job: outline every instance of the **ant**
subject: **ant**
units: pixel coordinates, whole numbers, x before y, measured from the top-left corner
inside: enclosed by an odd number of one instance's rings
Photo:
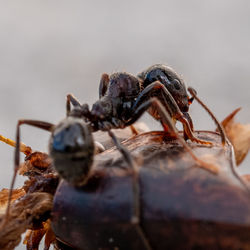
[[[82,105],[71,93],[67,97],[67,102],[66,107],[67,111],[67,115],[76,115],[76,113],[86,121],[91,123],[93,131],[101,130],[108,131],[113,128],[123,128],[127,126],[131,126],[146,111],[158,121],[159,119],[166,133],[169,129],[173,132],[172,125],[178,120],[183,124],[184,138],[185,140],[189,139],[195,142],[211,146],[211,142],[200,140],[193,133],[194,129],[192,120],[188,112],[189,106],[195,98],[208,112],[216,123],[222,136],[222,144],[225,145],[225,134],[220,124],[210,110],[201,101],[196,95],[196,91],[192,88],[187,88],[193,97],[188,98],[187,90],[184,82],[176,72],[170,67],[160,64],[156,64],[141,73],[136,77],[128,73],[123,72],[115,73],[110,76],[106,73],[102,75],[99,87],[99,100],[94,103],[91,111],[86,103]],[[161,110],[164,107],[169,115],[164,114],[164,118]],[[70,104],[74,106],[73,114],[71,113]]]
[[[98,130],[107,131],[109,135],[113,140],[115,145],[121,153],[135,174],[134,181],[135,184],[137,170],[130,153],[127,149],[123,147],[114,134],[110,129],[117,128],[123,128],[131,125],[139,119],[144,112],[149,110],[150,114],[155,118],[160,121],[165,131],[169,129],[171,132],[180,142],[199,166],[214,173],[218,172],[217,166],[204,162],[195,155],[192,150],[178,132],[173,121],[178,120],[183,124],[184,130],[184,138],[199,143],[207,145],[211,145],[212,143],[198,139],[193,133],[193,124],[191,118],[188,113],[189,106],[195,97],[200,102],[197,98],[196,93],[193,89],[189,89],[192,97],[188,98],[186,87],[182,79],[169,67],[162,65],[154,65],[136,77],[128,73],[121,72],[110,75],[106,74],[102,75],[99,88],[99,100],[94,103],[91,112],[87,104],[81,105],[79,101],[71,94],[67,95],[66,108],[66,118],[57,125],[43,121],[33,120],[19,120],[17,124],[16,133],[16,142],[9,143],[4,139],[8,143],[16,146],[15,153],[14,168],[14,172],[10,188],[8,204],[6,211],[5,221],[7,221],[9,211],[12,192],[20,161],[20,151],[28,155],[32,153],[31,149],[20,142],[20,126],[24,124],[33,126],[51,132],[49,144],[49,154],[52,160],[54,166],[59,175],[70,183],[76,186],[84,185],[88,179],[94,156],[94,144],[92,133]],[[222,143],[225,144],[225,134],[218,121],[212,116],[215,121],[222,135]]]

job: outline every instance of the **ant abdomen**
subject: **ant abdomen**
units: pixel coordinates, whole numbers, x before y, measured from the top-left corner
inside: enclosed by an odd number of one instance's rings
[[[82,185],[86,182],[93,162],[94,150],[94,143],[91,131],[89,127],[84,123],[82,119],[67,117],[55,127],[53,131],[50,139],[49,146],[50,155],[52,159],[53,163],[55,169],[62,178],[66,180],[70,183],[76,186]]]

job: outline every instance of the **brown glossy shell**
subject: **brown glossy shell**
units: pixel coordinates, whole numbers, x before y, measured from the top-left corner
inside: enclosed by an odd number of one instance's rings
[[[228,143],[222,148],[219,135],[211,132],[195,132],[200,139],[212,141],[216,146],[210,147],[189,143],[195,154],[205,160],[220,166],[220,174],[216,175],[198,167],[190,156],[177,141],[165,138],[163,132],[152,132],[136,136],[123,143],[133,156],[138,168],[138,175],[135,179],[133,173],[117,149],[111,148],[96,156],[92,173],[87,185],[80,188],[76,188],[63,181],[60,185],[55,195],[53,213],[53,229],[58,239],[78,249],[162,249],[250,249],[250,199],[249,190],[243,182],[235,173],[232,147]],[[135,185],[139,193],[135,193]]]

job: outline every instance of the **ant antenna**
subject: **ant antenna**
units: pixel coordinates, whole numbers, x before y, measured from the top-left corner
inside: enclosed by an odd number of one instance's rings
[[[210,109],[198,98],[196,93],[197,93],[192,87],[188,87],[188,90],[192,96],[192,98],[196,99],[199,104],[206,110],[213,120],[217,126],[220,133],[221,137],[222,146],[225,146],[226,139],[226,135],[224,130],[222,126]]]
[[[23,123],[28,125],[37,127],[44,130],[51,131],[54,126],[53,124],[41,121],[29,120],[19,120],[17,124],[16,131],[16,142],[12,140],[6,138],[2,136],[1,140],[10,145],[15,147],[14,160],[14,173],[12,179],[8,196],[7,206],[4,219],[0,225],[0,227],[5,226],[5,225],[8,220],[10,209],[11,200],[15,181],[19,167],[20,159],[20,152],[22,152],[26,155],[28,155],[32,153],[32,149],[24,144],[20,142],[20,127]]]
[[[32,152],[32,151],[31,147],[27,146],[23,143],[22,142],[18,143],[15,142],[15,141],[3,136],[4,135],[0,135],[0,141],[1,141],[13,147],[18,147],[20,152],[24,153],[27,156],[31,154]],[[3,221],[0,226],[4,226],[8,219],[9,209],[10,209],[11,199],[13,191],[14,182],[16,177],[17,172],[15,170],[14,175],[14,176],[12,180],[11,187],[9,191],[7,205],[5,217],[4,217]]]

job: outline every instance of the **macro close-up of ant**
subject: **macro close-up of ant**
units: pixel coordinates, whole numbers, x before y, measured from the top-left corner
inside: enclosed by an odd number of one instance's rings
[[[1,67],[0,115],[1,186],[0,193],[0,250],[48,249],[65,250],[137,250],[250,249],[250,131],[249,110],[250,72],[248,68],[250,43],[249,23],[250,1],[164,1],[30,1],[27,5],[20,1],[2,1],[0,5]]]
[[[184,82],[172,68],[161,64],[157,64],[150,67],[141,73],[137,77],[128,73],[120,72],[109,75],[105,74],[102,75],[99,88],[99,100],[94,103],[91,111],[87,104],[82,104],[71,94],[67,95],[66,108],[66,118],[57,125],[46,122],[35,120],[19,120],[17,126],[16,139],[15,162],[14,174],[10,188],[7,215],[9,208],[12,192],[20,161],[20,151],[28,155],[33,151],[20,142],[20,126],[24,124],[34,126],[51,132],[51,136],[49,144],[49,154],[52,160],[54,167],[61,177],[76,186],[84,185],[88,179],[94,156],[95,146],[92,133],[99,130],[106,131],[113,140],[114,144],[122,154],[131,169],[136,173],[136,167],[130,153],[117,139],[111,129],[123,128],[133,125],[141,116],[146,111],[156,119],[160,121],[167,134],[172,136],[178,140],[199,166],[214,173],[219,172],[217,167],[198,158],[193,152],[191,148],[185,141],[189,139],[193,142],[206,145],[211,147],[212,142],[201,140],[194,135],[194,128],[192,120],[188,113],[189,107],[195,97],[200,102],[196,95],[196,91],[191,88],[188,89],[192,96],[191,98],[188,97],[187,90]],[[216,122],[219,130],[221,132],[222,144],[225,144],[225,135],[219,123],[204,104],[202,104]],[[175,121],[180,121],[183,125],[184,137],[180,136],[175,126]],[[11,144],[6,140],[4,141]]]

